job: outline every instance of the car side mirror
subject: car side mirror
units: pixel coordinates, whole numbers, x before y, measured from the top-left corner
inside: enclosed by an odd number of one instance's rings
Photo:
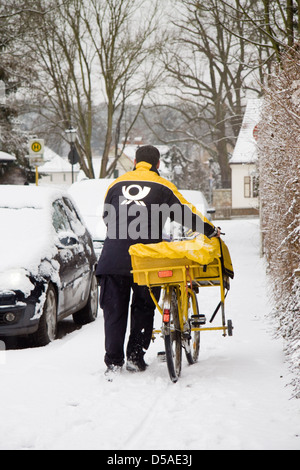
[[[58,237],[57,247],[61,249],[72,247],[78,244],[79,242],[78,238],[75,235],[75,234],[64,232],[63,232],[59,234]]]

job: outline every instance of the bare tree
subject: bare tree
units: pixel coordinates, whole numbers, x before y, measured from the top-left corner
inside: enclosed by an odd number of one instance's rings
[[[107,109],[106,136],[102,160],[100,176],[103,177],[112,172],[120,155],[118,151],[118,143],[120,138],[121,126],[127,103],[132,99],[137,103],[136,112],[125,129],[125,140],[136,120],[144,103],[145,98],[153,88],[160,73],[155,68],[154,58],[157,50],[157,44],[151,40],[157,29],[156,17],[158,2],[151,3],[139,0],[91,0],[89,11],[85,10],[84,20],[95,50],[104,86]],[[113,133],[115,141],[115,159],[109,166],[109,154],[113,140]],[[149,9],[145,17],[135,14],[147,3]],[[95,22],[91,22],[91,15],[95,18]]]
[[[261,87],[267,78],[275,59],[280,63],[282,53],[299,38],[299,0],[212,0],[206,3],[198,0],[182,0],[177,2],[179,14],[172,23],[175,28],[174,36],[164,55],[164,64],[169,75],[176,99],[170,97],[172,109],[182,116],[170,127],[161,121],[162,134],[170,136],[163,139],[172,143],[195,142],[208,151],[221,167],[223,188],[229,185],[230,173],[228,162],[228,153],[234,145],[241,123],[244,101],[247,92],[262,94]]]
[[[40,10],[36,9],[33,1],[22,1],[8,0],[5,2],[0,3],[0,80],[1,86],[0,109],[0,145],[6,151],[15,154],[20,165],[25,165],[24,157],[27,152],[27,135],[21,132],[19,116],[22,111],[24,101],[20,97],[16,100],[16,93],[28,85],[34,74],[34,68],[26,56],[26,52],[22,46],[22,41],[28,34],[34,19],[43,14]]]
[[[211,0],[208,4],[197,0],[183,0],[179,3],[179,15],[172,23],[175,28],[171,45],[164,52],[164,66],[169,76],[173,92],[172,106],[181,114],[181,122],[177,128],[169,129],[176,137],[176,141],[199,143],[219,164],[221,171],[222,187],[230,187],[230,169],[228,163],[228,155],[233,146],[239,131],[243,112],[243,100],[246,86],[250,86],[250,80],[248,76],[248,64],[252,59],[251,55],[252,51],[245,43],[242,38],[246,25],[242,20],[242,12],[237,8],[234,13],[218,0]],[[233,28],[239,31],[240,39],[231,33]],[[177,132],[181,134],[180,139]]]
[[[94,177],[91,143],[93,110],[92,109],[92,85],[91,80],[93,53],[87,46],[87,36],[82,27],[81,10],[83,3],[79,0],[70,0],[63,2],[59,0],[51,0],[52,9],[40,19],[38,26],[32,33],[27,43],[30,52],[31,62],[35,64],[38,71],[38,78],[31,84],[32,100],[37,106],[33,107],[43,119],[47,129],[44,132],[60,139],[65,135],[65,130],[71,126],[77,127],[78,137],[77,148],[79,152],[81,166],[87,176]],[[43,8],[43,0],[38,0],[39,6]]]
[[[292,47],[298,41],[300,33],[300,0],[220,0],[227,8],[233,12],[240,11],[243,17],[243,21],[248,23],[251,34],[241,36],[246,43],[250,43],[256,46],[259,52],[259,55],[264,57],[264,63],[269,63],[271,59],[275,58],[277,62],[281,62],[282,56],[285,52],[287,47]]]
[[[69,0],[62,4],[59,0],[51,0],[56,7],[55,14],[46,14],[38,31],[32,37],[31,47],[32,51],[32,60],[36,58],[40,68],[39,81],[33,85],[38,92],[38,104],[44,103],[44,108],[40,111],[52,129],[57,128],[61,134],[70,125],[77,127],[79,135],[78,147],[81,166],[88,177],[95,177],[93,165],[91,141],[93,127],[95,98],[101,96],[105,103],[107,111],[105,126],[106,135],[102,159],[100,176],[105,177],[113,171],[120,154],[116,149],[114,161],[109,162],[109,155],[113,143],[117,146],[121,132],[128,133],[134,123],[146,97],[153,87],[158,73],[154,66],[153,57],[156,51],[155,44],[151,38],[156,29],[155,19],[157,11],[156,5],[151,4],[148,14],[140,18],[135,13],[147,2],[139,0],[91,0],[87,2],[80,0]],[[126,107],[129,102],[137,104],[137,112],[130,122],[124,123]]]

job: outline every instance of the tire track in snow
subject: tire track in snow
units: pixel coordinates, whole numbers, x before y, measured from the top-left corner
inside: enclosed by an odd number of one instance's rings
[[[155,428],[160,417],[163,412],[164,406],[164,398],[167,394],[168,387],[172,387],[175,385],[170,382],[166,363],[161,363],[157,362],[157,358],[155,358],[149,367],[145,375],[141,374],[140,378],[141,394],[145,394],[145,383],[143,378],[147,373],[147,381],[149,385],[148,394],[145,398],[145,412],[136,424],[129,434],[122,447],[122,450],[139,449],[145,449],[145,442],[147,442],[147,437],[149,436],[149,432],[152,433]],[[152,396],[151,403],[147,402],[147,397],[151,394]],[[152,394],[155,390],[155,394],[154,399]],[[152,426],[153,421],[155,421],[156,425]]]

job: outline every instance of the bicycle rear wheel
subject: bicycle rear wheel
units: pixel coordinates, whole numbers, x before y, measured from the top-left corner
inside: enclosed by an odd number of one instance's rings
[[[182,347],[180,326],[178,312],[178,306],[176,292],[174,288],[170,288],[169,297],[165,299],[163,312],[164,330],[164,339],[167,365],[170,378],[172,382],[176,383],[181,373],[182,353]]]

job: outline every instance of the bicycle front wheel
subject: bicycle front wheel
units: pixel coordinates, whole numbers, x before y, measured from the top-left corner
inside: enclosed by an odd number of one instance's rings
[[[188,314],[190,327],[191,328],[188,339],[185,339],[184,346],[185,351],[187,360],[190,365],[195,364],[198,360],[200,348],[200,331],[192,331],[193,326],[199,327],[201,323],[198,323],[199,314],[199,310],[197,298],[194,292],[192,292],[193,298],[190,299],[191,301]]]
[[[164,315],[163,319],[164,323],[164,339],[167,365],[170,378],[172,382],[176,383],[181,373],[182,353],[182,348],[181,335],[178,311],[178,305],[176,292],[175,288],[171,288],[169,294],[169,298],[166,299],[164,305]]]

